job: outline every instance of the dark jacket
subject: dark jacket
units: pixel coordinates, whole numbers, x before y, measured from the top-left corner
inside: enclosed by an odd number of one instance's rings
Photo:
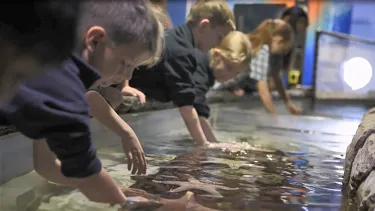
[[[133,87],[138,89],[144,93],[147,97],[162,102],[168,102],[172,101],[177,107],[189,106],[194,106],[195,95],[194,84],[192,77],[197,68],[197,64],[195,54],[195,47],[193,35],[191,30],[187,24],[183,24],[175,28],[166,31],[165,40],[165,46],[164,53],[159,63],[151,68],[138,68],[134,71],[133,76],[129,83]]]
[[[96,155],[96,151],[91,142],[91,138],[89,106],[85,96],[87,90],[94,82],[100,78],[100,74],[83,60],[76,56],[73,56],[58,67],[50,69],[44,74],[31,79],[22,84],[12,100],[0,110],[0,120],[3,125],[9,123],[13,125],[24,135],[32,139],[46,139],[48,146],[56,155],[61,162],[61,169],[64,176],[71,177],[81,178],[87,177],[99,172],[102,166]]]

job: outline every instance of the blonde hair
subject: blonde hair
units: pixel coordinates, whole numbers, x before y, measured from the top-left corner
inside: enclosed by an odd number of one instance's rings
[[[153,53],[153,56],[139,65],[140,66],[152,67],[153,66],[158,63],[160,59],[163,55],[165,42],[164,33],[164,28],[159,18],[164,14],[159,7],[153,6],[150,2],[149,5],[152,11],[152,19],[156,19],[157,21],[158,27],[156,41],[155,50],[151,53]]]
[[[234,15],[231,9],[228,4],[225,0],[196,0],[194,4],[192,5],[189,13],[187,19],[188,24],[196,25],[203,19],[208,19],[212,24],[216,26],[220,26],[229,25],[233,31],[235,28],[235,20]]]
[[[154,11],[155,14],[157,18],[164,28],[165,29],[169,29],[173,27],[172,22],[168,14],[168,13],[165,8],[164,3],[166,3],[162,0],[155,0],[157,1],[150,0],[151,6],[153,7]]]
[[[291,45],[294,41],[294,37],[293,30],[289,24],[284,21],[280,19],[267,19],[269,20],[264,20],[254,31],[248,34],[248,36],[251,42],[253,49],[253,55],[255,55],[261,49],[263,45],[267,45],[271,46],[273,36],[281,36],[287,43]]]
[[[224,38],[220,44],[220,45],[215,48],[215,49],[219,49],[221,53],[221,56],[230,61],[236,64],[243,65],[248,65],[251,59],[251,51],[252,47],[247,35],[239,31],[232,31],[226,36]],[[210,65],[212,68],[214,63],[215,64],[219,58],[211,53],[211,60]]]

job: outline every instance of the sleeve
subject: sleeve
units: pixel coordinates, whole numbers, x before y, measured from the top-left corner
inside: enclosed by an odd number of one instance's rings
[[[196,90],[196,95],[194,105],[194,107],[197,112],[198,116],[202,117],[209,118],[210,114],[210,107],[209,107],[207,102],[206,93],[198,90]]]
[[[57,103],[47,102],[43,103],[29,103],[19,108],[7,113],[7,117],[14,126],[22,133],[26,136],[32,139],[47,139],[47,143],[49,147],[56,155],[61,162],[61,170],[63,175],[67,177],[82,178],[88,177],[101,171],[102,165],[96,155],[96,151],[92,145],[91,141],[90,118],[87,103],[82,102],[73,104],[71,103],[65,103],[63,107]]]
[[[196,63],[194,55],[190,54],[191,55],[170,58],[165,62],[166,74],[165,72],[166,82],[167,86],[172,100],[175,105],[179,107],[188,106],[193,106],[195,97],[194,83],[192,79],[192,75],[196,68]]]
[[[252,80],[253,79],[249,78],[249,73],[247,72],[243,72],[239,74],[238,74],[235,78],[227,81],[221,84],[218,90],[228,90],[232,91],[236,89],[243,88],[244,88],[245,85],[249,83],[250,79],[252,82]]]
[[[210,116],[210,108],[207,103],[206,100],[205,102],[197,103],[194,104],[194,108],[196,109],[198,116],[206,118],[209,118]]]

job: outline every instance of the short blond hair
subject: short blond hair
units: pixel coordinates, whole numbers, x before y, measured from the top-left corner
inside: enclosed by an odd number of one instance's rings
[[[251,43],[246,34],[243,33],[239,31],[232,31],[226,36],[224,38],[220,44],[220,45],[213,49],[219,49],[221,53],[221,54],[225,59],[230,61],[236,64],[243,65],[248,65],[249,62],[250,64],[251,58],[251,52],[252,48]],[[215,59],[219,59],[212,55],[212,59],[210,64],[211,68],[215,62]]]
[[[217,26],[221,26],[228,25],[230,26],[232,30],[235,30],[235,20],[233,12],[225,0],[196,0],[192,6],[188,15],[187,20],[188,24],[196,25],[203,19],[207,19],[213,24]]]

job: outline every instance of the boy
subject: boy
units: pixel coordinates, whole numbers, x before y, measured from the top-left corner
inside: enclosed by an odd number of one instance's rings
[[[1,110],[0,114],[11,123],[16,126],[19,131],[31,139],[44,139],[34,141],[34,163],[35,169],[40,175],[53,182],[72,186],[77,188],[89,199],[93,201],[114,204],[127,202],[127,199],[120,188],[102,167],[95,150],[91,143],[90,118],[88,104],[85,95],[87,90],[94,82],[101,84],[112,83],[113,79],[121,77],[129,77],[135,66],[146,61],[154,62],[154,55],[158,55],[161,34],[159,24],[148,5],[147,1],[88,1],[84,4],[82,17],[79,30],[81,34],[77,50],[78,56],[74,55],[68,59],[60,66],[52,69],[40,76],[27,81],[21,85],[12,101]],[[142,151],[142,147],[136,150]],[[102,72],[103,77],[99,78]]]
[[[41,73],[44,65],[54,65],[59,63],[68,58],[74,47],[77,35],[76,30],[77,22],[80,14],[79,9],[79,1],[38,0],[40,1],[14,1],[1,5],[0,10],[0,82],[0,103],[3,104],[9,99],[15,90],[18,84],[28,77]],[[65,40],[62,43],[61,39]]]
[[[161,102],[165,102],[172,101],[178,107],[182,117],[191,135],[198,146],[203,146],[209,143],[202,129],[197,112],[194,107],[195,94],[192,76],[197,67],[195,48],[200,50],[206,52],[211,48],[219,44],[224,37],[231,31],[235,29],[233,12],[231,10],[226,1],[220,0],[205,1],[201,0],[194,3],[187,18],[187,23],[181,25],[166,32],[166,45],[162,59],[157,65],[150,69],[145,68],[136,70],[130,83],[130,86],[141,90],[146,96]]]

